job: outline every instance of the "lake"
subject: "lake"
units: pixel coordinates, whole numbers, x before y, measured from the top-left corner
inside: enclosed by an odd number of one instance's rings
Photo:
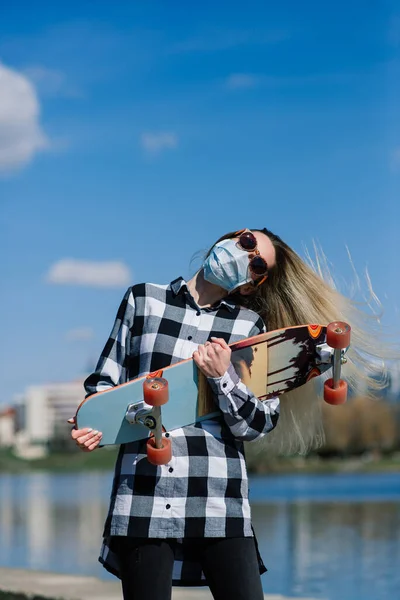
[[[265,592],[290,596],[348,600],[393,600],[400,595],[400,474],[380,474],[298,475],[253,477],[250,481],[253,521],[261,554],[269,571],[262,578]],[[26,475],[0,474],[0,566],[47,570],[112,578],[97,562],[97,558],[112,479],[112,473],[80,473],[67,475],[37,472]]]

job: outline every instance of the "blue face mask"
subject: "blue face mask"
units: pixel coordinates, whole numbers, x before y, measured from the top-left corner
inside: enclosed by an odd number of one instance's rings
[[[234,240],[228,239],[217,243],[212,249],[209,256],[206,259],[203,265],[204,277],[207,281],[231,292],[241,285],[251,282],[252,278],[249,268],[249,253],[238,248]]]

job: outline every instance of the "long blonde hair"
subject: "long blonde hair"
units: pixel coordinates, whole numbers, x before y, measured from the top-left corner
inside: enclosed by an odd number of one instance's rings
[[[315,258],[311,259],[307,252],[307,263],[279,237],[266,229],[252,229],[268,236],[274,246],[276,254],[275,266],[270,269],[267,280],[250,296],[235,294],[234,298],[237,303],[255,311],[263,318],[268,331],[301,324],[314,323],[326,325],[333,321],[340,320],[348,322],[352,328],[351,346],[347,354],[347,363],[342,371],[350,390],[363,389],[364,394],[372,395],[387,385],[387,371],[385,359],[394,356],[392,349],[383,342],[378,313],[372,309],[369,314],[365,310],[365,306],[371,309],[373,305],[380,307],[379,301],[372,289],[368,276],[367,283],[369,297],[364,304],[364,310],[357,302],[338,291],[329,270],[325,256],[314,246]],[[259,444],[264,448],[279,454],[303,454],[323,444],[324,438],[322,419],[322,384],[320,377],[295,390],[281,395],[280,416],[277,427]],[[217,241],[234,237],[236,232],[230,232]]]

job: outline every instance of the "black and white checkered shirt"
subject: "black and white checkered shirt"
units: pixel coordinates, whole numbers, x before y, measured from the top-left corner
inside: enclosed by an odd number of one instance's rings
[[[104,531],[104,542],[99,561],[112,573],[119,575],[118,558],[112,551],[112,536],[128,536],[152,538],[172,538],[184,540],[176,557],[173,577],[174,585],[200,585],[205,582],[200,566],[185,560],[184,549],[188,539],[208,537],[253,537],[248,496],[248,486],[243,443],[262,437],[275,427],[279,414],[279,399],[260,402],[241,382],[232,365],[226,374],[219,378],[209,380],[221,413],[221,417],[171,431],[173,454],[171,462],[164,466],[153,466],[146,460],[146,440],[122,445],[117,460],[109,510]],[[224,338],[228,344],[261,333],[265,329],[262,319],[254,312],[225,300],[210,308],[200,308],[193,299],[184,280],[180,278],[168,285],[140,284],[128,289],[119,308],[114,326],[94,372],[85,380],[85,389],[89,395],[161,369],[191,357],[194,351],[213,336]],[[260,558],[260,570],[265,570]]]

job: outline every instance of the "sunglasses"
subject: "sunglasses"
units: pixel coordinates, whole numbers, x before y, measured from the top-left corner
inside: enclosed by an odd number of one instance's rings
[[[242,229],[234,234],[239,237],[237,244],[238,247],[247,252],[251,252],[255,254],[253,257],[249,258],[249,268],[252,274],[258,277],[262,277],[259,281],[255,282],[256,287],[257,286],[261,285],[266,279],[268,275],[268,266],[265,260],[261,256],[257,246],[257,240],[253,233],[248,229]]]

